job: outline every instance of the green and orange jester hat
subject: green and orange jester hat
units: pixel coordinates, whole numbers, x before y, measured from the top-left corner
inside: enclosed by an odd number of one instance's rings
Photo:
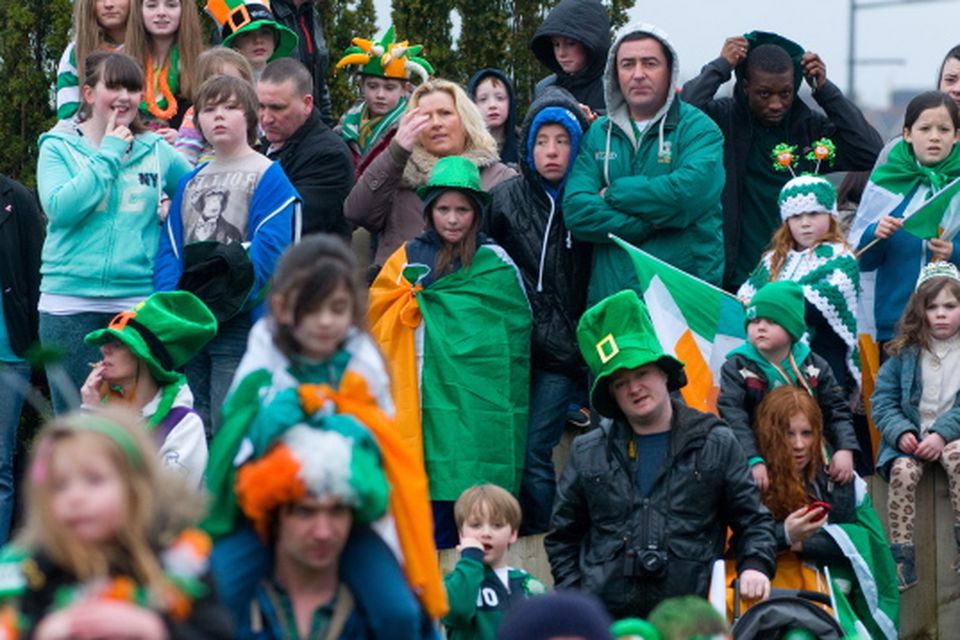
[[[352,39],[353,46],[349,47],[336,65],[337,70],[352,65],[358,66],[358,73],[364,75],[405,80],[410,80],[412,75],[417,75],[423,83],[434,73],[434,69],[430,63],[419,55],[423,49],[423,45],[410,45],[408,41],[397,42],[393,25],[391,25],[379,40],[367,39],[356,37]]]

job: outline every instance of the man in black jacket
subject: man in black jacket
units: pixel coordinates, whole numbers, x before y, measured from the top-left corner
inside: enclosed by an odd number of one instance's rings
[[[827,77],[825,65],[817,54],[805,51],[797,44],[774,33],[754,32],[726,39],[719,57],[703,67],[700,75],[684,84],[681,98],[704,111],[718,124],[725,137],[724,156],[726,179],[723,197],[726,267],[723,283],[726,290],[735,291],[757,264],[773,233],[781,223],[777,201],[779,191],[792,176],[789,171],[775,171],[771,152],[778,143],[796,145],[796,158],[806,155],[814,141],[827,136],[836,144],[836,157],[831,169],[839,171],[871,170],[883,144],[882,139],[856,106]],[[811,110],[796,94],[804,78],[813,90],[811,95],[826,115]],[[713,98],[735,68],[737,79],[733,97]],[[816,163],[804,159],[795,171],[815,171]]]
[[[576,332],[580,349],[596,379],[591,393],[595,410],[613,421],[574,440],[569,461],[561,476],[549,534],[544,542],[557,588],[577,588],[598,596],[615,617],[646,616],[662,599],[689,594],[707,597],[714,561],[723,554],[728,526],[734,532],[729,545],[736,558],[742,597],[752,600],[767,598],[775,568],[774,524],[747,469],[744,454],[730,429],[717,417],[694,410],[669,395],[687,384],[682,363],[661,351],[646,310],[635,292],[627,289],[605,299],[585,312]]]
[[[260,149],[271,159],[279,161],[287,176],[300,194],[303,204],[302,234],[323,232],[336,234],[349,241],[352,228],[343,215],[343,203],[353,184],[354,172],[350,151],[342,139],[327,126],[314,104],[312,88],[313,80],[307,69],[300,63],[290,58],[282,58],[272,62],[265,68],[257,85],[260,121],[265,140]]]

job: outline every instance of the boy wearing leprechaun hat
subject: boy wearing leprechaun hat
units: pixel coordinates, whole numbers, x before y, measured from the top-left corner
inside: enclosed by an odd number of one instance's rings
[[[823,415],[825,437],[833,452],[829,473],[831,480],[845,484],[853,480],[853,453],[861,450],[853,429],[851,413],[845,394],[828,363],[813,351],[803,338],[806,333],[804,290],[799,283],[789,280],[767,283],[753,296],[746,309],[747,342],[730,352],[721,370],[721,384],[717,404],[720,415],[732,428],[746,453],[752,474],[760,489],[765,491],[769,484],[765,463],[760,454],[753,427],[759,403],[773,389],[786,383],[806,389],[816,400]]]
[[[578,325],[577,342],[595,380],[590,394],[595,410],[608,419],[600,427],[573,440],[569,461],[560,478],[546,549],[557,588],[577,588],[600,597],[613,617],[645,616],[663,599],[681,595],[707,595],[714,561],[723,554],[728,527],[734,532],[729,545],[736,557],[741,592],[748,600],[765,599],[775,567],[774,523],[748,473],[743,452],[731,430],[715,416],[692,409],[670,395],[687,384],[683,364],[662,350],[645,307],[633,290],[625,290],[606,298],[586,311]]]
[[[422,49],[422,45],[410,46],[406,41],[397,42],[392,24],[378,41],[356,38],[336,66],[337,70],[347,66],[356,66],[361,97],[341,118],[335,130],[340,134],[350,149],[354,159],[357,178],[361,175],[370,162],[389,145],[399,124],[399,119],[405,109],[413,75],[418,76],[423,83],[435,71],[429,62],[418,55]]]
[[[178,370],[200,350],[216,333],[216,318],[200,299],[186,291],[155,293],[137,306],[114,317],[107,327],[90,333],[85,338],[86,344],[100,347],[102,360],[92,364],[92,370],[81,389],[82,402],[87,408],[103,404],[125,403],[139,411],[152,433],[164,465],[186,476],[192,486],[201,486],[208,455],[204,426],[200,416],[193,409],[193,396],[184,376]]]
[[[223,46],[235,49],[245,57],[252,67],[255,83],[268,62],[278,58],[290,56],[298,46],[298,37],[295,32],[275,20],[269,4],[269,0],[208,0],[205,9],[218,25]]]

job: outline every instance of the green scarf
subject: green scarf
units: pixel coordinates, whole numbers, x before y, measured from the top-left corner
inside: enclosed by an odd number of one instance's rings
[[[890,192],[904,196],[908,194],[919,184],[925,184],[934,193],[940,190],[953,180],[960,176],[960,145],[955,144],[950,154],[943,161],[931,166],[921,165],[917,160],[909,143],[902,139],[891,150],[887,162],[876,168],[870,177],[870,181]]]
[[[840,243],[822,243],[813,248],[802,251],[790,251],[777,277],[778,280],[792,280],[802,284],[806,301],[817,309],[840,339],[847,345],[846,361],[849,372],[860,386],[861,376],[857,321],[856,315],[859,303],[860,278],[859,265],[854,254]],[[741,300],[750,300],[762,286],[771,281],[770,269],[772,260],[772,252],[766,252],[753,272],[736,293]]]
[[[367,117],[369,113],[365,101],[361,100],[343,115],[340,122],[340,135],[347,143],[354,142],[362,155],[370,147],[397,122],[406,109],[407,101],[403,97],[392,110],[382,116],[374,118]]]
[[[784,385],[804,386],[799,384],[794,368],[789,361],[789,357],[779,364],[779,369],[768,360],[749,342],[746,342],[732,351],[729,355],[739,354],[756,363],[767,380],[769,390]],[[793,344],[790,353],[798,369],[810,354],[810,347],[804,342],[798,341]],[[787,375],[785,379],[783,373]]]

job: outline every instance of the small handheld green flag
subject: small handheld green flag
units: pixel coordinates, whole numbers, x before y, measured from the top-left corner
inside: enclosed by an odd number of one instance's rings
[[[953,199],[960,191],[960,178],[954,180],[933,196],[904,221],[902,228],[913,235],[924,240],[940,237],[952,237],[958,229],[960,222],[957,218],[955,207],[950,206]],[[951,210],[949,216],[947,210]]]

